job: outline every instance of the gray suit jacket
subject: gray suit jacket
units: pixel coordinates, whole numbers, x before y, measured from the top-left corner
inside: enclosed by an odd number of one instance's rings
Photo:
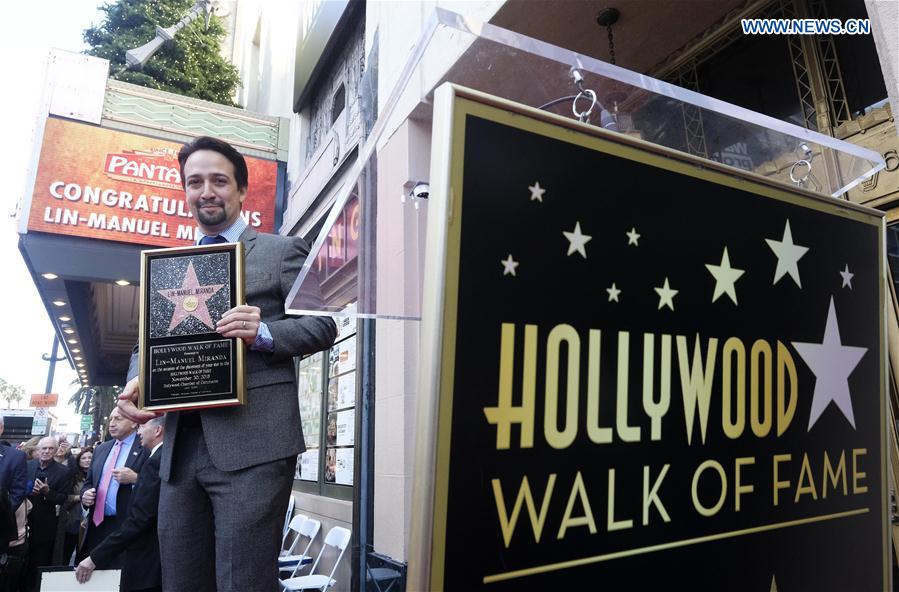
[[[246,303],[260,308],[262,320],[268,326],[274,341],[274,351],[269,353],[247,349],[246,364],[246,404],[241,406],[207,409],[200,411],[204,436],[212,462],[220,470],[233,471],[299,454],[305,450],[299,412],[294,357],[323,350],[331,346],[336,336],[336,325],[330,317],[304,316],[287,316],[284,311],[284,302],[309,252],[309,246],[300,238],[261,233],[247,228],[240,237],[245,250]],[[167,482],[170,477],[172,452],[178,446],[177,429],[180,412],[170,412],[166,418],[166,445],[161,448],[160,477]],[[139,373],[139,353],[135,345],[128,374],[129,380]]]

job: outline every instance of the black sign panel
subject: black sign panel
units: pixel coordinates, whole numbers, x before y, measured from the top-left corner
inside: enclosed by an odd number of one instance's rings
[[[453,198],[448,217],[442,351],[431,588],[448,590],[605,589],[663,590],[884,590],[886,581],[882,220],[866,211],[711,170],[622,143],[594,137],[457,98],[448,172]]]
[[[244,370],[244,347],[240,339],[223,337],[216,332],[216,324],[228,310],[243,302],[243,280],[242,247],[239,243],[143,251],[140,348],[141,356],[141,407],[160,411],[231,405],[243,403],[245,385]]]

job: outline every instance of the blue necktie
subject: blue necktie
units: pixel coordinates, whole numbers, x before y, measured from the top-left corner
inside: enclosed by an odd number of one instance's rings
[[[228,242],[226,238],[220,235],[213,236],[206,236],[202,237],[199,243],[201,245],[217,244],[224,243]]]

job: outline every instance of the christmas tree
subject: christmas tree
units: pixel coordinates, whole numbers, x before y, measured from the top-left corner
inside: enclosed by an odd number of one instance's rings
[[[124,70],[126,51],[140,46],[155,38],[155,26],[170,27],[183,18],[194,4],[193,0],[120,0],[100,7],[105,14],[105,20],[99,25],[85,30],[84,39],[91,47],[88,54],[110,60],[112,77],[130,83],[233,106],[232,97],[239,83],[238,70],[220,55],[220,44],[226,33],[218,17],[212,15],[207,26],[204,18],[198,18],[182,29],[177,35],[149,60],[142,70]]]

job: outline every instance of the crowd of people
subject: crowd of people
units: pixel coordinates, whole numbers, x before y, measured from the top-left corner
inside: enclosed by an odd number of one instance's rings
[[[161,574],[156,526],[159,491],[159,456],[155,454],[162,445],[164,429],[162,417],[152,420],[140,426],[124,417],[116,408],[110,415],[108,429],[111,438],[96,446],[73,447],[65,436],[34,438],[14,447],[8,442],[0,440],[0,592],[32,592],[40,589],[40,567],[74,566],[76,578],[81,582],[89,580],[94,569],[120,569],[122,591],[161,591]],[[3,422],[0,416],[0,439],[3,431]]]

